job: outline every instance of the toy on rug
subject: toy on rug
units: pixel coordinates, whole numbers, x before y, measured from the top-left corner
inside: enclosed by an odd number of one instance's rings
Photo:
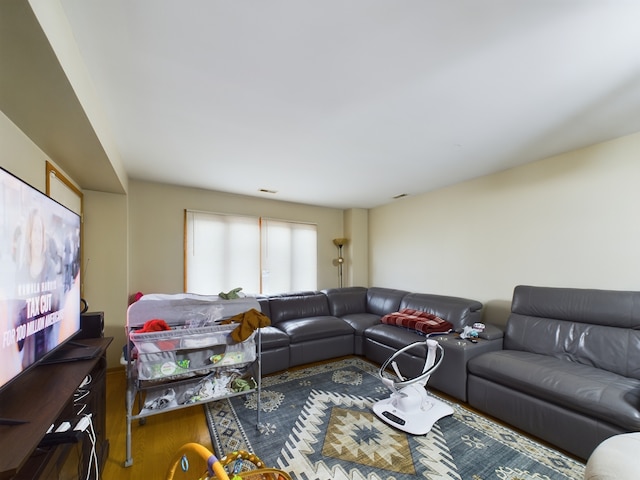
[[[174,454],[166,475],[166,480],[195,480],[196,476],[201,480],[291,480],[291,476],[283,470],[267,467],[261,459],[254,454],[243,450],[235,451],[219,459],[209,450],[200,444],[191,442],[184,445]]]
[[[241,313],[222,321],[221,324],[224,325],[233,323],[237,323],[241,324],[231,332],[231,336],[235,342],[242,342],[249,338],[254,331],[258,328],[266,327],[270,325],[270,319],[263,313],[255,309],[251,309],[243,313]]]

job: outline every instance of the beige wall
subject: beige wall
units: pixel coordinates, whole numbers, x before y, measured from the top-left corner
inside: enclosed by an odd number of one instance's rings
[[[486,305],[485,320],[504,325],[514,286],[518,284],[636,290],[640,287],[640,134],[629,136],[470,181],[431,193],[408,198],[371,210],[369,216],[370,284],[426,292],[464,296],[482,301]]]
[[[89,311],[103,311],[105,316],[105,336],[115,337],[107,352],[108,364],[110,368],[118,365],[123,346],[126,342],[125,329],[128,294],[128,250],[127,197],[122,195],[84,190],[84,262],[82,276],[84,288],[84,297],[88,304]]]
[[[41,191],[45,193],[46,187],[46,183],[45,164],[48,158],[12,121],[8,119],[4,113],[0,111],[0,165],[4,168]]]
[[[320,207],[228,194],[205,190],[137,181],[130,181],[129,188],[130,242],[130,285],[132,291],[166,293],[183,292],[183,235],[184,209],[258,216],[315,223],[318,228],[318,289],[338,286],[337,268],[331,263],[336,254],[332,239],[343,235],[343,210]]]
[[[348,240],[347,245],[343,248],[344,266],[344,286],[369,286],[368,252],[369,250],[368,214],[369,210],[365,209],[349,209],[345,210],[344,235]]]

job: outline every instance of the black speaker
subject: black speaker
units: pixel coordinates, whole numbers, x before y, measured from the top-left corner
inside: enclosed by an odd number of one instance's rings
[[[100,338],[104,336],[104,312],[88,312],[81,315],[81,331],[75,338],[79,339],[90,338]]]

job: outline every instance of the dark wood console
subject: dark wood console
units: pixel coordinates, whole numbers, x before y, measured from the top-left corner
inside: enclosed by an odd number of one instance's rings
[[[41,479],[58,478],[54,470],[60,467],[73,447],[73,443],[39,447],[50,426],[63,420],[77,418],[80,403],[85,410],[81,413],[91,413],[97,439],[96,446],[100,472],[108,451],[108,441],[105,436],[106,402],[105,374],[106,370],[106,350],[113,338],[78,339],[77,343],[100,347],[98,354],[90,359],[59,363],[39,365],[17,379],[0,394],[0,418],[26,422],[10,425],[0,425],[0,479]],[[80,400],[74,401],[74,395],[83,381],[90,374],[92,382],[82,389],[88,393]],[[87,439],[79,449],[91,451],[91,444]]]

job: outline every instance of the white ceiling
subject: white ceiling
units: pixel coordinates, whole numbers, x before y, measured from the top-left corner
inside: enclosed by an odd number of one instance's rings
[[[342,208],[369,208],[388,203],[398,194],[414,195],[610,139],[640,131],[640,0],[322,0],[221,1],[217,0],[60,0],[108,123],[118,153],[130,177],[295,202]],[[261,193],[258,189],[275,190],[277,194]]]

